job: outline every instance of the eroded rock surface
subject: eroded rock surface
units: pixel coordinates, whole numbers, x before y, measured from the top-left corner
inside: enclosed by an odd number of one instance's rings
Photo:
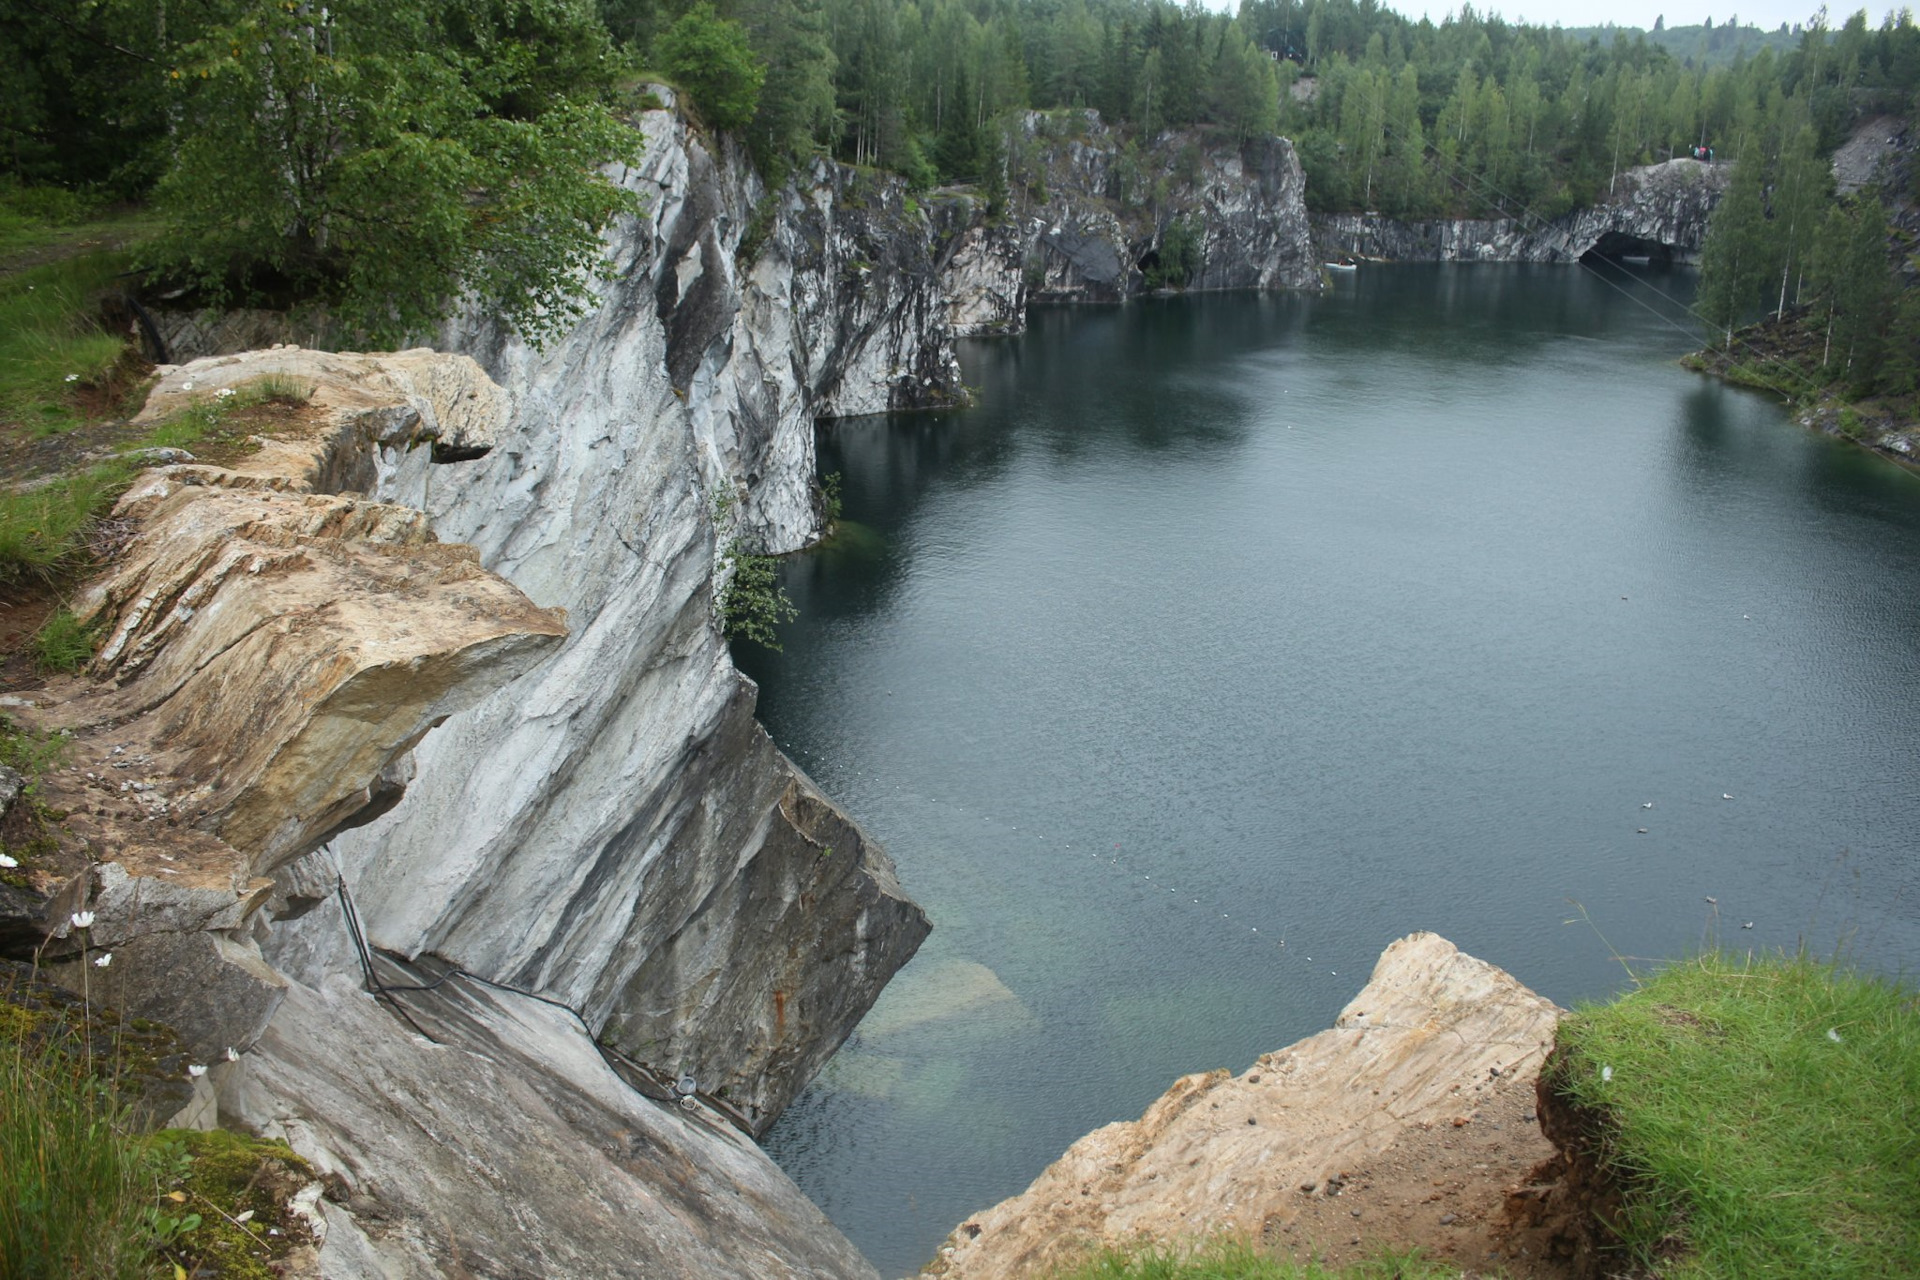
[[[317,989],[296,985],[264,1038],[236,1063],[215,1065],[222,1113],[288,1142],[329,1181],[321,1273],[339,1280],[380,1277],[673,1277],[693,1280],[878,1279],[876,1273],[754,1144],[709,1109],[663,1106],[635,1093],[606,1062],[578,1022],[561,1009],[454,977],[435,991],[392,996],[424,1034],[416,1034],[349,978],[335,975]],[[382,964],[387,982],[420,984],[434,975]]]
[[[1496,1080],[1510,1085],[1533,1078],[1550,1049],[1560,1010],[1498,968],[1466,955],[1438,935],[1421,932],[1395,942],[1382,955],[1367,986],[1344,1008],[1333,1028],[1263,1057],[1236,1078],[1224,1069],[1182,1077],[1137,1121],[1111,1124],[1079,1140],[1023,1193],[969,1219],[951,1235],[927,1274],[972,1280],[1034,1276],[1101,1245],[1195,1237],[1221,1230],[1274,1235],[1302,1211],[1301,1187],[1318,1187],[1343,1171],[1361,1169],[1419,1126],[1453,1122],[1474,1112]]]

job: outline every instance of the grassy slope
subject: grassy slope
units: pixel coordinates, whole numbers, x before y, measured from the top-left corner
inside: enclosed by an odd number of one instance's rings
[[[1662,1276],[1691,1279],[1920,1276],[1920,998],[1910,989],[1808,960],[1710,955],[1669,966],[1614,1003],[1583,1010],[1562,1026],[1559,1043],[1569,1056],[1558,1085],[1578,1104],[1599,1110],[1609,1128],[1608,1160],[1628,1182],[1624,1243]]]

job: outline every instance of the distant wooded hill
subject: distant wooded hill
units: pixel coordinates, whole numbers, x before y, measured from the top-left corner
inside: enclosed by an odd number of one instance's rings
[[[1804,25],[1783,23],[1773,31],[1738,24],[1737,17],[1717,26],[1709,18],[1703,25],[1668,27],[1663,22],[1650,31],[1613,25],[1568,29],[1568,34],[1577,40],[1599,39],[1604,46],[1618,39],[1643,39],[1666,52],[1684,65],[1703,68],[1729,65],[1739,59],[1752,58],[1765,48],[1784,55],[1798,46],[1804,34]]]

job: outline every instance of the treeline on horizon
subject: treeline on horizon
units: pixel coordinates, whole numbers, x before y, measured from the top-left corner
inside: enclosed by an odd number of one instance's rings
[[[601,224],[631,202],[594,173],[635,144],[625,124],[651,74],[688,89],[698,119],[739,134],[770,178],[811,154],[894,170],[915,184],[1006,181],[1006,123],[1015,112],[1094,108],[1136,148],[1169,129],[1195,129],[1227,145],[1278,132],[1296,140],[1314,208],[1422,216],[1553,216],[1598,197],[1623,169],[1710,146],[1721,159],[1776,155],[1806,127],[1822,156],[1869,112],[1912,113],[1920,80],[1920,32],[1905,11],[1875,27],[1859,12],[1835,30],[1815,21],[1790,51],[1691,66],[1639,32],[1582,37],[1463,8],[1443,21],[1411,20],[1370,0],[1243,0],[1234,15],[1151,0],[368,0],[24,0],[0,12],[0,181],[53,186],[157,204],[167,224],[146,265],[219,296],[322,296],[375,332],[395,333],[443,314],[454,290],[477,290],[521,323],[566,315]]]

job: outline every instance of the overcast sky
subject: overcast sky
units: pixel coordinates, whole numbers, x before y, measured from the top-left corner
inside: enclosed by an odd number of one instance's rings
[[[1591,26],[1611,22],[1624,26],[1651,27],[1657,17],[1664,15],[1668,26],[1698,25],[1710,17],[1717,25],[1735,16],[1744,24],[1775,30],[1782,22],[1806,24],[1819,5],[1811,0],[1680,0],[1515,0],[1486,6],[1509,20],[1570,27]],[[1405,3],[1388,5],[1416,18],[1423,11],[1436,22],[1458,5]],[[1834,25],[1861,5],[1845,6],[1843,2],[1832,7]],[[1870,8],[1870,18],[1876,26],[1879,18]]]
[[[1699,25],[1709,17],[1718,25],[1736,16],[1742,24],[1774,31],[1783,22],[1790,25],[1807,23],[1818,7],[1817,0],[1489,0],[1485,3],[1475,0],[1476,10],[1495,12],[1510,21],[1569,27],[1595,26],[1607,23],[1648,28],[1663,14],[1669,26]],[[1424,14],[1437,23],[1458,8],[1458,1],[1387,0],[1386,6],[1416,19]],[[1830,9],[1830,25],[1838,27],[1848,15],[1863,7],[1860,3],[1836,0]],[[1877,27],[1889,6],[1883,2],[1878,9],[1867,4],[1870,25]],[[1205,0],[1217,9],[1232,11],[1238,8],[1237,0]]]

